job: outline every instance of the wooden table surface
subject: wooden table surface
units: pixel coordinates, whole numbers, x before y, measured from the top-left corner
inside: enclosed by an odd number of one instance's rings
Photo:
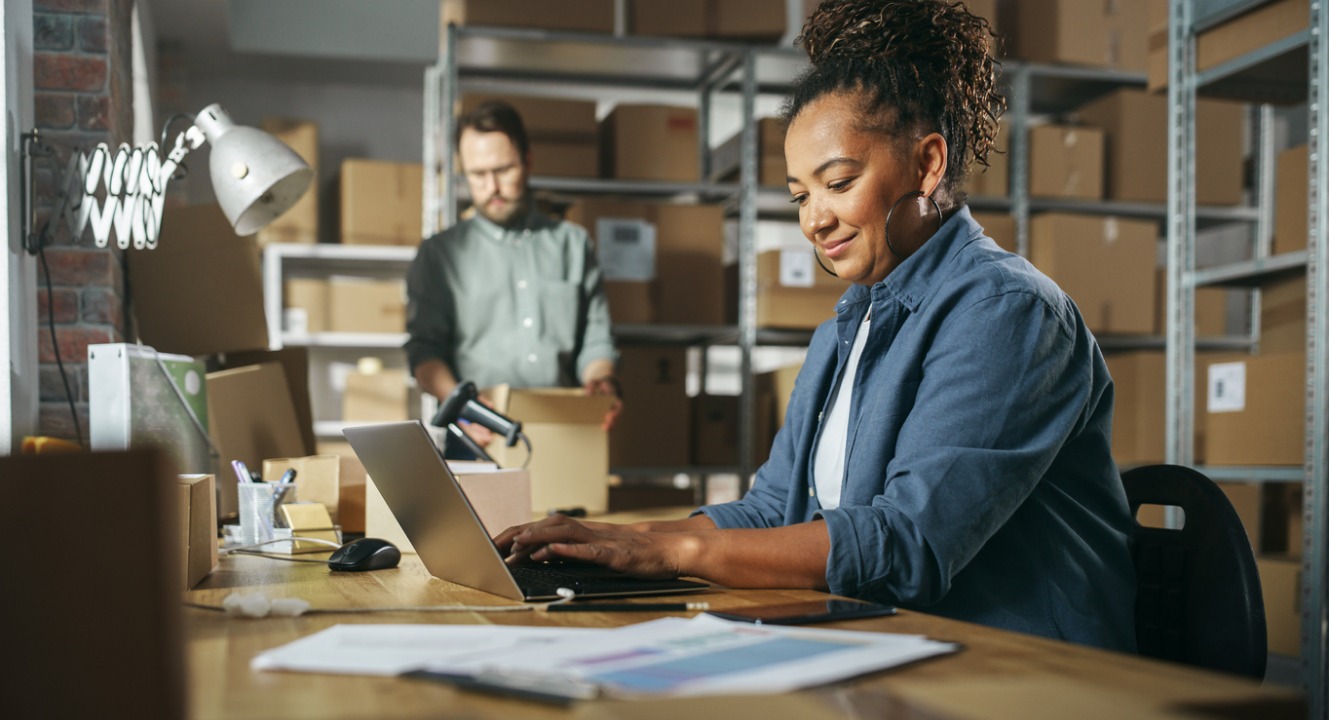
[[[219,612],[187,607],[185,618],[191,716],[197,720],[279,718],[588,718],[818,718],[1083,718],[1306,718],[1305,700],[1293,691],[1264,687],[1250,680],[988,628],[904,610],[895,616],[838,623],[823,627],[919,634],[962,644],[962,651],[851,681],[790,694],[636,702],[590,701],[563,708],[466,692],[438,683],[394,678],[254,671],[248,665],[257,654],[340,623],[415,623],[614,627],[660,616],[617,613],[432,613],[316,614],[293,618],[233,619]],[[430,577],[416,556],[407,554],[399,568],[362,573],[332,573],[322,564],[293,563],[253,556],[224,556],[219,569],[186,596],[189,602],[218,606],[228,593],[261,591],[272,597],[301,597],[317,608],[404,606],[449,604],[506,605],[511,601]],[[708,601],[714,610],[827,597],[813,591],[716,589],[688,599]]]

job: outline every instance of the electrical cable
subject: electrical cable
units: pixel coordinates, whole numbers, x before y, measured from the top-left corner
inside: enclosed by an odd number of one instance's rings
[[[47,292],[47,319],[53,351],[62,380],[74,427],[76,442],[84,448],[81,425],[70,387],[68,375],[64,366],[60,351],[54,320],[53,289],[49,268],[45,253],[44,243],[37,245],[37,254],[43,270]],[[45,228],[41,234],[45,235]],[[51,221],[48,217],[47,224]]]
[[[314,608],[305,600],[298,598],[285,598],[269,599],[264,593],[228,594],[220,606],[186,601],[182,603],[187,607],[226,613],[230,617],[254,618],[273,617],[291,617],[308,614],[358,614],[392,612],[453,612],[498,613],[530,612],[547,609],[552,606],[572,602],[576,592],[567,588],[560,588],[556,591],[560,599],[552,602],[520,605],[469,605],[391,606],[356,608]]]

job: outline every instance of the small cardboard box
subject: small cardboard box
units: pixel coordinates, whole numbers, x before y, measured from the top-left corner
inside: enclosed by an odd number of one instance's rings
[[[337,276],[328,281],[329,310],[328,329],[332,332],[385,333],[403,333],[405,328],[405,284],[401,281],[387,281]]]
[[[460,112],[465,114],[487,100],[501,100],[513,106],[521,116],[529,139],[532,159],[532,174],[538,176],[595,178],[599,173],[598,125],[596,118],[596,102],[589,101],[480,93],[465,93],[460,100]]]
[[[510,527],[531,521],[531,473],[521,468],[495,469],[487,463],[450,462],[449,465],[473,508],[488,533],[493,536]],[[365,486],[365,532],[367,536],[385,539],[397,545],[402,552],[416,552],[371,477],[367,478]]]
[[[525,27],[561,31],[574,31],[609,34],[614,32],[615,20],[615,0],[561,0],[556,3],[545,0],[442,0],[441,13],[441,27],[449,24],[506,27]]]
[[[1310,18],[1309,0],[1272,0],[1200,33],[1195,42],[1195,64],[1197,72],[1203,72],[1223,63],[1247,54],[1276,41],[1287,38],[1306,29]],[[1153,93],[1168,87],[1168,25],[1159,26],[1157,20],[1149,37],[1148,89]],[[1271,73],[1282,73],[1287,66],[1275,64]],[[1162,5],[1162,0],[1153,0]]]
[[[1309,152],[1306,144],[1280,152],[1276,159],[1275,211],[1272,253],[1279,254],[1306,249],[1308,240],[1309,164]]]
[[[1168,142],[1167,127],[1167,97],[1135,88],[1122,88],[1078,109],[1074,115],[1080,123],[1103,130],[1105,141],[1105,198],[1115,200],[1141,202],[1166,202]],[[1231,149],[1242,147],[1244,139],[1244,107],[1236,103],[1198,98],[1196,113],[1196,199],[1200,205],[1231,205],[1243,200],[1244,164],[1242,154]]]
[[[794,329],[814,329],[823,322],[835,316],[835,305],[849,285],[819,269],[811,248],[770,250],[758,253],[757,266],[756,323],[759,327]],[[729,275],[730,287],[726,303],[737,313],[738,289],[738,275],[737,270]]]
[[[318,502],[325,506],[330,517],[335,520],[338,516],[339,502],[341,459],[336,455],[316,455],[312,456],[264,459],[262,466],[262,476],[266,481],[275,482],[289,469],[296,470],[294,499],[303,502]]]
[[[781,118],[762,118],[757,121],[758,143],[758,185],[765,187],[785,188],[787,184],[787,170],[784,153],[784,140],[788,124]],[[738,182],[742,140],[742,131],[732,136],[712,151],[712,176],[717,180]]]
[[[600,129],[601,175],[606,178],[684,182],[698,182],[700,178],[699,157],[699,126],[696,108],[659,105],[620,104],[602,121]]]
[[[687,349],[681,346],[633,346],[621,348],[618,366],[618,376],[623,387],[625,406],[610,433],[610,466],[614,468],[680,466],[688,464],[691,414],[686,385],[687,375]]]
[[[1075,301],[1091,332],[1103,334],[1150,334],[1154,330],[1157,297],[1154,283],[1147,280],[1154,277],[1158,247],[1158,227],[1154,222],[1107,217],[1056,213],[1047,213],[1033,217],[1030,224],[1030,258],[1033,264],[1057,283]],[[1123,278],[1136,278],[1137,282],[1126,282]]]
[[[655,294],[654,281],[623,281],[605,280],[604,285],[606,297],[609,307],[611,319],[614,324],[649,324],[655,322],[654,302],[653,298]]]
[[[501,384],[483,391],[499,412],[523,423],[523,432],[529,438],[532,448],[529,464],[532,512],[543,513],[552,508],[581,507],[590,513],[605,513],[608,503],[608,436],[601,426],[612,401],[610,397],[585,395],[579,388],[533,388],[519,389]],[[486,449],[501,467],[521,467],[527,459],[527,450],[521,445],[509,448],[500,440]]]
[[[1305,274],[1267,283],[1261,286],[1261,308],[1259,346],[1261,354],[1305,352],[1307,345],[1307,283]]]
[[[352,158],[342,161],[340,180],[340,241],[344,244],[397,245],[418,246],[422,239],[422,165],[415,163],[401,163]]]
[[[218,525],[214,476],[209,474],[178,475],[178,500],[184,589],[191,589],[209,575],[218,565],[218,553],[217,532]]]
[[[406,420],[411,417],[411,395],[408,372],[404,369],[394,368],[385,368],[375,373],[351,372],[346,377],[342,401],[342,420],[357,422],[389,422]]]
[[[1230,291],[1226,288],[1218,287],[1197,287],[1194,294],[1194,323],[1197,337],[1213,337],[1228,335],[1228,307]],[[1167,274],[1165,269],[1159,268],[1156,273],[1157,302],[1156,309],[1155,334],[1164,335],[1167,330]]]
[[[1301,559],[1275,556],[1258,556],[1256,562],[1266,614],[1266,631],[1268,648],[1271,653],[1292,657],[1300,656],[1302,628],[1302,563]]]
[[[983,227],[987,236],[994,240],[999,247],[1013,253],[1017,252],[1017,237],[1015,219],[1012,215],[1005,213],[972,212],[973,219]]]
[[[298,202],[266,227],[257,232],[257,244],[262,247],[270,243],[318,243],[318,218],[319,214],[318,169],[319,155],[318,148],[319,128],[317,123],[308,120],[274,117],[264,117],[260,127],[296,152],[314,172],[315,180]]]
[[[1101,199],[1103,195],[1104,132],[1096,128],[1049,125],[1031,127],[1029,132],[1030,152],[1030,196],[1035,197]]]
[[[983,197],[1007,197],[1009,193],[1009,142],[1010,128],[1008,123],[1000,123],[994,147],[987,156],[988,165],[987,167],[971,161],[965,181],[965,190],[970,196]]]
[[[1304,458],[1304,385],[1306,377],[1305,355],[1301,353],[1281,353],[1210,363],[1206,369],[1206,410],[1207,462],[1212,465],[1302,465]]]
[[[1294,557],[1302,557],[1304,548],[1304,485],[1299,482],[1276,483],[1270,482],[1261,485],[1260,509],[1261,515],[1259,550],[1266,553],[1277,553]]]
[[[365,533],[365,495],[367,472],[348,442],[322,441],[317,444],[317,454],[337,457],[339,462],[338,504],[335,519],[344,532],[357,533]]]
[[[328,331],[329,325],[330,288],[327,280],[320,278],[293,278],[288,279],[283,283],[284,301],[283,327],[286,332],[297,335],[319,333]]]
[[[1004,31],[1008,34],[1007,51],[1009,57],[1041,62],[1077,64],[1136,72],[1146,72],[1148,57],[1147,47],[1148,23],[1147,0],[1116,0],[1112,2],[1088,3],[1083,0],[1021,0],[999,4]]]

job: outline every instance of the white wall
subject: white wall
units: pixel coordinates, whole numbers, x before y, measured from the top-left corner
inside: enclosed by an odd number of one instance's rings
[[[4,140],[3,166],[0,170],[0,217],[4,217],[5,252],[0,253],[0,316],[7,317],[7,330],[0,334],[0,365],[8,369],[0,379],[0,455],[12,455],[24,435],[35,433],[37,425],[38,369],[36,348],[35,263],[22,249],[21,152],[21,134],[33,128],[33,24],[31,0],[5,0],[0,20],[0,37],[4,38],[0,61],[4,82],[4,93],[0,105],[0,127]]]

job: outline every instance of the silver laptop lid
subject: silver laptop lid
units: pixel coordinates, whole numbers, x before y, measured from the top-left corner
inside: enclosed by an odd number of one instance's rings
[[[525,599],[485,529],[422,423],[414,421],[348,427],[343,432],[427,569],[435,577],[519,601]]]

